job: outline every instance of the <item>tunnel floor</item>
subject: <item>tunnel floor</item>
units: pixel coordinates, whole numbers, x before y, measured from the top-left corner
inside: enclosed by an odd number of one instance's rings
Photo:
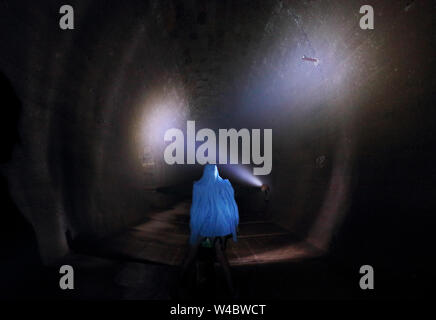
[[[115,236],[102,239],[96,244],[89,243],[88,252],[72,252],[52,266],[44,269],[34,279],[41,282],[32,286],[36,291],[26,291],[29,297],[57,299],[99,299],[164,300],[208,301],[212,299],[231,299],[225,283],[223,273],[218,263],[213,264],[213,277],[199,285],[197,269],[192,268],[187,283],[182,284],[179,277],[181,264],[186,253],[189,231],[189,202],[181,202],[169,209],[158,210],[147,215],[143,222],[124,231]],[[230,241],[226,251],[230,264],[233,280],[239,299],[270,299],[275,300],[300,299],[364,299],[376,297],[414,295],[414,291],[405,292],[398,287],[399,274],[395,274],[394,270],[378,268],[378,274],[382,274],[384,294],[371,295],[358,287],[359,275],[356,268],[351,268],[336,259],[323,255],[308,244],[299,240],[286,230],[263,217],[253,216],[241,218],[238,242]],[[69,264],[75,268],[75,290],[59,291],[59,267],[63,264]],[[52,288],[42,293],[38,288]],[[401,281],[412,281],[403,277]]]
[[[216,261],[214,265],[213,279],[199,286],[196,280],[195,268],[192,268],[188,284],[181,285],[179,277],[180,267],[187,251],[189,232],[189,201],[183,201],[168,209],[148,213],[143,222],[111,237],[104,238],[97,242],[89,245],[87,252],[73,253],[64,258],[60,263],[68,263],[76,268],[77,289],[72,293],[65,292],[47,293],[50,297],[61,298],[96,299],[174,299],[190,300],[195,299],[206,300],[212,298],[230,298],[221,268]],[[237,242],[228,241],[226,252],[232,271],[232,275],[240,298],[266,297],[271,298],[283,298],[285,289],[286,295],[294,294],[287,289],[288,281],[294,286],[305,279],[300,272],[289,273],[290,268],[307,268],[308,263],[313,265],[321,253],[283,228],[264,217],[256,215],[247,216],[241,215]],[[53,287],[57,286],[58,278],[52,277]],[[300,298],[302,293],[301,288],[297,293]],[[313,292],[307,292],[308,296],[313,296]],[[310,276],[311,282],[315,278]],[[51,275],[58,273],[53,271]]]
[[[120,257],[138,261],[144,261],[164,264],[174,266],[180,266],[186,253],[189,234],[189,202],[180,202],[172,208],[164,211],[156,211],[149,214],[143,223],[130,228],[117,236],[104,239],[97,245],[96,249],[101,256],[112,257]],[[298,239],[285,229],[263,217],[247,217],[241,216],[237,243],[229,240],[226,252],[230,265],[234,266],[297,260],[316,256],[321,253],[305,242]]]

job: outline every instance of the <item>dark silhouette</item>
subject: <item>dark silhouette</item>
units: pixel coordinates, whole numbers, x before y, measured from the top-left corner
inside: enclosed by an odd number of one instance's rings
[[[185,279],[188,270],[197,257],[200,247],[205,248],[214,249],[215,253],[210,259],[216,258],[219,262],[223,269],[226,281],[231,294],[235,294],[228,261],[225,254],[226,240],[232,236],[235,242],[237,239],[236,234],[239,221],[239,215],[237,206],[234,197],[234,191],[229,181],[220,177],[216,165],[209,164],[205,166],[203,175],[201,179],[194,183],[192,204],[190,212],[190,225],[191,231],[189,251],[182,267],[182,279]]]
[[[1,213],[0,236],[0,295],[5,298],[10,298],[31,296],[34,289],[33,282],[36,278],[35,273],[39,270],[41,263],[35,234],[31,225],[22,215],[16,206],[10,194],[8,181],[2,171],[0,175]],[[2,113],[0,128],[1,146],[0,163],[2,167],[11,160],[13,148],[19,141],[18,123],[21,110],[21,104],[11,84],[4,74],[0,72],[0,86],[2,101]]]

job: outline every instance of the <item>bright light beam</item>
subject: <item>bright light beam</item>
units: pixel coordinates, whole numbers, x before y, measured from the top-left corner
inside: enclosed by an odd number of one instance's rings
[[[240,181],[249,185],[254,186],[260,187],[263,185],[262,181],[257,177],[259,176],[254,176],[252,173],[252,169],[246,166],[239,165],[235,165],[229,164],[231,165],[221,165],[221,166],[228,175]]]

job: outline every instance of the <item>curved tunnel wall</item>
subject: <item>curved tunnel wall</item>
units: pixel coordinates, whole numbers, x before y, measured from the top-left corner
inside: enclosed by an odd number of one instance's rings
[[[273,170],[269,178],[273,190],[272,213],[277,222],[322,248],[326,248],[351,204],[349,199],[360,183],[360,192],[372,188],[380,163],[388,167],[392,161],[390,152],[412,142],[410,132],[428,124],[426,114],[432,87],[430,70],[435,66],[432,55],[422,57],[421,53],[431,49],[431,43],[419,36],[431,28],[430,2],[418,2],[407,12],[403,2],[377,1],[372,4],[376,12],[376,30],[363,31],[358,27],[360,1],[184,1],[151,1],[72,3],[76,15],[76,30],[63,32],[57,27],[59,3],[55,0],[44,4],[27,3],[27,12],[14,3],[8,6],[4,25],[0,30],[6,51],[2,54],[1,67],[13,84],[22,100],[23,113],[20,125],[21,144],[17,147],[8,171],[15,200],[23,213],[34,226],[44,260],[48,262],[68,251],[64,232],[105,236],[139,221],[157,200],[147,188],[197,179],[198,172],[189,167],[176,168],[165,165],[161,156],[162,146],[157,140],[166,127],[184,126],[188,119],[197,121],[198,125],[219,128],[273,128]],[[320,58],[321,62],[317,67],[300,59],[304,55]]]

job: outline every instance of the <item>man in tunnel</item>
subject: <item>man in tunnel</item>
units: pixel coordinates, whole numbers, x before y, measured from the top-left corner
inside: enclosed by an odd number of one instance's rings
[[[189,251],[182,267],[182,280],[185,276],[187,271],[194,261],[197,255],[200,246],[208,246],[210,243],[214,247],[216,256],[224,271],[227,284],[232,295],[235,295],[228,262],[224,252],[226,240],[231,235],[234,241],[237,241],[237,229],[239,222],[239,217],[238,208],[234,196],[234,190],[229,180],[220,178],[216,165],[207,164],[204,168],[202,179],[194,182],[192,203],[190,211],[190,228],[191,230]]]

